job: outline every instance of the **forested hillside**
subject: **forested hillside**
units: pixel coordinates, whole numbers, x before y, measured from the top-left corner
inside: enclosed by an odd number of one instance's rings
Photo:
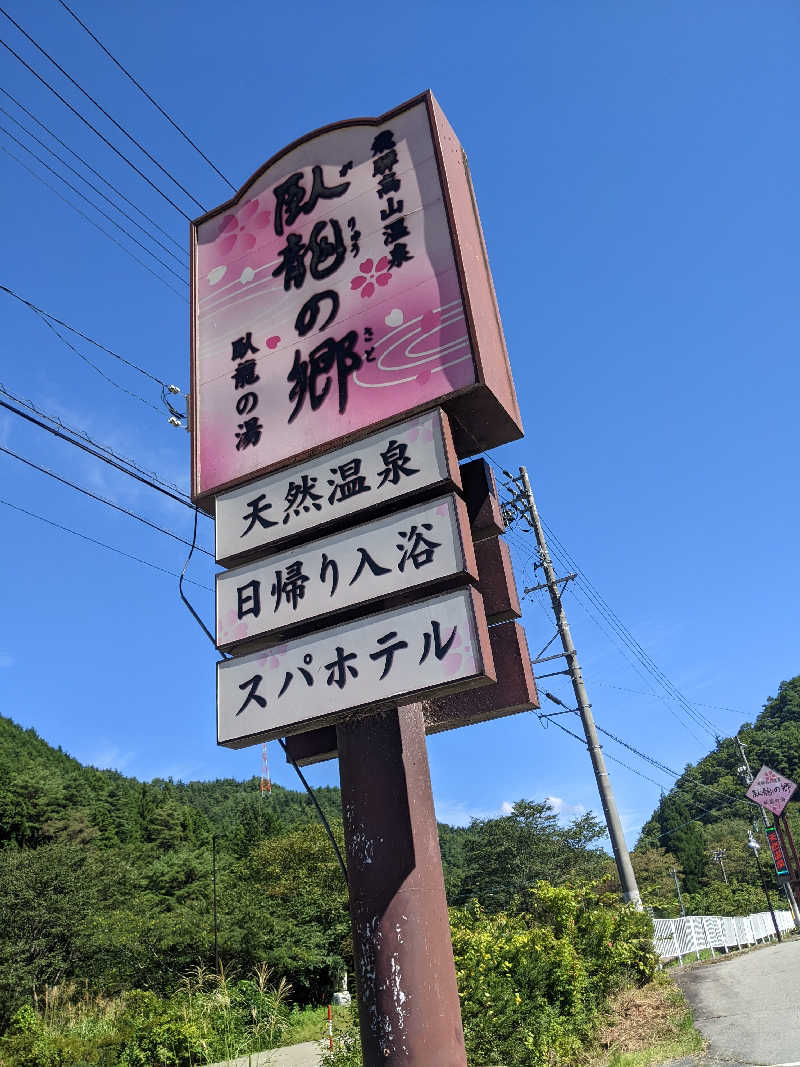
[[[157,780],[148,783],[84,765],[0,716],[0,1059],[16,1066],[44,1063],[42,1048],[62,1050],[47,1063],[135,1067],[162,1061],[146,1050],[172,1048],[170,1064],[205,1063],[230,1022],[204,1013],[228,1003],[243,1036],[237,1049],[263,1048],[277,1040],[274,1005],[288,998],[297,1005],[324,1003],[352,960],[346,886],[334,852],[306,793],[274,787],[270,796],[260,795],[258,779],[181,783]],[[468,828],[440,826],[440,841],[462,992],[469,1049],[511,1064],[520,1027],[530,1026],[531,1064],[550,1063],[556,1048],[566,1058],[592,1036],[609,992],[620,983],[645,979],[653,967],[647,921],[601,893],[616,886],[613,862],[600,846],[605,827],[590,813],[563,825],[548,805],[520,799],[506,816],[473,821]],[[672,868],[683,878],[687,907],[694,912],[726,914],[764,909],[763,895],[746,842],[756,809],[745,798],[737,746],[727,738],[695,766],[688,766],[645,825],[632,858],[645,902],[670,915],[678,912]],[[800,676],[782,685],[755,721],[739,730],[754,771],[764,762],[790,777],[800,778]],[[77,1032],[75,998],[82,989],[82,1016],[108,1028],[108,1050],[99,1036],[80,1037],[78,1060],[68,1050]],[[491,970],[496,997],[507,1005],[502,1041],[481,997]],[[338,788],[316,791],[341,845],[342,829]],[[263,964],[292,987],[279,994],[262,978],[246,978]],[[578,975],[595,998],[551,985],[566,973]],[[65,998],[66,1030],[46,1021],[53,996]],[[577,1015],[548,1013],[552,999],[584,1006]],[[208,983],[209,974],[228,991],[222,999]],[[499,956],[498,937],[515,934]],[[529,941],[537,951],[513,953]],[[567,971],[552,961],[572,958]],[[618,958],[603,947],[619,944]]]
[[[747,835],[758,816],[758,809],[745,796],[746,784],[740,771],[742,759],[734,738],[725,738],[696,765],[689,765],[643,827],[633,860],[651,904],[677,906],[671,867],[679,869],[686,891],[695,896],[695,907],[714,912],[725,907],[746,910],[765,906],[751,850],[747,846]],[[737,730],[754,774],[764,764],[800,782],[800,676],[781,683],[776,696],[769,698],[753,723],[745,723]],[[786,809],[794,835],[800,840],[799,797],[795,797]],[[768,851],[764,849],[765,870],[771,867]],[[715,860],[714,853],[725,853]]]

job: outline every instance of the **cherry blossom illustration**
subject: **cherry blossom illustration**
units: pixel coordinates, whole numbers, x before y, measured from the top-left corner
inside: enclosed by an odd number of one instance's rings
[[[375,286],[385,287],[391,279],[392,275],[387,270],[389,263],[388,257],[384,256],[375,263],[369,257],[358,266],[361,273],[351,280],[351,289],[356,290],[360,289],[362,298],[370,298],[375,291]]]
[[[220,238],[215,247],[215,253],[218,259],[222,261],[209,272],[207,281],[213,286],[218,283],[228,270],[226,262],[240,257],[253,249],[257,243],[257,233],[267,227],[272,219],[272,212],[268,210],[259,210],[259,200],[255,198],[247,202],[236,214],[232,213],[225,215],[221,220],[218,233]]]

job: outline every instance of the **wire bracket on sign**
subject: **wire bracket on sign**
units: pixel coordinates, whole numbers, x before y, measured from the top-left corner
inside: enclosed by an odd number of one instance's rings
[[[161,394],[163,402],[170,414],[169,424],[180,428],[183,424],[182,420],[186,419],[186,413],[181,411],[174,406],[167,395],[180,395],[182,391],[179,386],[174,385],[162,385]]]

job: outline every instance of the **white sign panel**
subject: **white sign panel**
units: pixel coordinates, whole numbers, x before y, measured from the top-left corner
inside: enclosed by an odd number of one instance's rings
[[[388,428],[355,444],[221,494],[216,499],[216,558],[224,565],[248,553],[276,546],[309,530],[315,531],[435,485],[455,484],[460,487],[460,477],[446,417],[441,411],[433,411]]]
[[[326,630],[273,648],[220,662],[217,666],[217,724],[219,745],[238,748],[340,720],[349,712],[442,695],[465,687],[496,681],[481,599],[472,589],[462,589]]]
[[[347,608],[361,607],[369,611],[369,604],[379,598],[396,598],[400,594],[459,577],[478,579],[465,504],[454,493],[295,548],[216,575],[217,646],[224,649],[272,635],[272,642],[279,641],[287,629],[312,620],[316,621]]]
[[[748,798],[777,815],[781,814],[797,787],[796,783],[781,775],[764,765],[759,771],[746,793]]]

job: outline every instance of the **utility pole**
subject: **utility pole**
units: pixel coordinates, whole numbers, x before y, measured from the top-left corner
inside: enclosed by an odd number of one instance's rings
[[[672,873],[675,883],[682,917],[686,917],[686,913],[677,872],[673,867]]]
[[[754,778],[744,746],[737,733],[735,741],[743,762],[737,770],[749,786]],[[783,889],[791,910],[796,929],[800,929],[800,911],[790,882],[787,880],[782,883]],[[764,808],[759,806],[765,829],[770,826],[769,819]],[[753,849],[759,868],[759,875],[761,873],[757,849]]]
[[[533,530],[555,617],[556,623],[575,696],[594,771],[622,888],[624,899],[641,911],[642,907],[641,899],[622,827],[584,684],[576,652],[562,602],[562,595],[549,554],[526,468],[520,467],[520,479],[513,479],[519,490],[512,503],[515,511],[519,508]]]
[[[728,884],[727,874],[724,865],[724,857],[726,853],[726,849],[717,849],[712,854],[713,860],[719,863],[721,868],[725,884]]]
[[[212,834],[212,866],[213,888],[213,926],[214,946],[215,972],[218,976],[220,972],[219,964],[218,941],[217,906],[217,833]]]

